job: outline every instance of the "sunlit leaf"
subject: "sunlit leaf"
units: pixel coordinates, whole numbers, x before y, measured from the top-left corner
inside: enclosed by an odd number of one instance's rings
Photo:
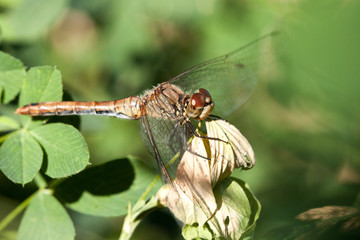
[[[122,159],[116,160],[97,166],[91,167],[87,169],[75,176],[66,180],[56,187],[55,192],[58,197],[74,210],[84,213],[99,216],[118,216],[126,214],[129,203],[133,204],[139,199],[155,178],[154,171],[137,159],[131,157],[128,159]],[[159,186],[157,184],[149,194],[150,197],[155,192]]]
[[[19,125],[17,121],[16,121],[12,118],[5,116],[0,116],[0,131],[7,131],[19,128]]]
[[[43,67],[34,67],[29,70],[21,92],[19,104],[21,106],[26,104],[39,102],[50,101],[60,101],[62,98],[62,87],[61,76],[60,71],[52,67],[45,66]]]
[[[39,142],[47,154],[47,163],[45,172],[49,177],[58,178],[68,176],[77,173],[85,168],[89,163],[89,153],[86,142],[83,137],[74,127],[60,123],[54,123],[32,129],[30,132]]]
[[[3,33],[3,38],[7,40],[14,41],[26,41],[33,40],[38,37],[42,34],[45,33],[65,9],[68,0],[46,1],[48,0],[27,0],[22,2],[11,12],[3,17],[2,21]]]
[[[209,223],[214,232],[217,233],[219,237],[224,237],[227,239],[240,239],[240,237],[244,237],[244,233],[250,234],[248,231],[256,221],[260,210],[259,203],[253,195],[246,184],[240,180],[228,178],[218,184],[214,190],[217,200],[222,202],[213,219]],[[252,209],[252,205],[259,206],[255,209]],[[217,226],[213,224],[219,224]],[[221,232],[218,231],[220,228]]]
[[[0,168],[3,173],[11,180],[16,183],[24,184],[29,182],[33,179],[35,175],[39,170],[41,166],[42,161],[43,153],[38,143],[24,130],[20,130],[12,134],[3,144],[0,148]]]
[[[51,195],[46,191],[40,192],[34,197],[26,210],[21,222],[18,235],[19,240],[35,239],[40,240],[57,239],[61,240],[74,239],[75,235],[75,230],[72,222],[69,216],[66,211],[60,203]]]
[[[0,52],[0,102],[8,103],[10,101],[17,95],[20,90],[23,81],[25,77],[25,70],[23,65],[21,61],[3,52]]]
[[[183,234],[184,239],[213,239],[213,235],[209,228],[205,226],[199,227],[198,225],[194,224],[195,225],[185,225],[182,231],[182,236]]]
[[[261,205],[259,201],[252,192],[248,184],[245,182],[241,180],[234,178],[230,178],[235,181],[241,186],[245,193],[250,204],[251,209],[251,213],[248,224],[247,225],[241,237],[241,239],[248,240],[253,239],[255,229],[257,220],[259,219],[261,210]]]
[[[216,213],[214,219],[220,226],[223,231],[222,235],[229,239],[236,239],[243,238],[252,234],[257,219],[258,219],[261,209],[260,204],[251,191],[246,183],[238,179],[229,178],[222,181],[214,190],[217,199],[221,199],[222,203],[223,203],[220,208]],[[215,221],[210,221],[211,226]]]
[[[18,7],[19,2],[23,1],[21,0],[2,0],[1,2],[0,0],[1,7],[8,9],[15,8],[17,5]]]
[[[40,67],[31,68],[28,72],[21,91],[19,102],[19,107],[27,104],[48,101],[60,101],[62,98],[62,88],[61,73],[56,68],[47,66]],[[43,123],[40,121],[35,121],[29,116],[21,115],[21,121],[22,125],[28,128],[33,128]]]

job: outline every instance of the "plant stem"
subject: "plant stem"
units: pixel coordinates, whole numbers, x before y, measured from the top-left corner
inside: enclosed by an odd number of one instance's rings
[[[26,199],[12,211],[0,222],[0,232],[11,222],[23,211],[31,201],[38,192],[37,190],[36,192],[31,195]]]
[[[47,188],[51,189],[55,189],[56,187],[57,186],[62,183],[62,182],[66,180],[66,178],[62,178],[60,179],[55,179],[50,182],[47,186]]]
[[[46,180],[43,177],[39,171],[35,176],[34,181],[37,186],[39,189],[43,189],[46,188],[47,184]]]
[[[151,184],[148,187],[145,191],[143,195],[140,197],[138,201],[145,199],[148,193],[149,193],[156,183],[160,178],[160,174],[158,174]],[[178,159],[180,155],[179,151],[169,162],[166,166],[166,168],[167,168],[173,164],[177,159],[177,157]]]
[[[148,194],[154,186],[156,183],[160,178],[160,174],[158,174],[152,182],[145,191],[144,194],[140,197],[138,201],[143,200],[145,199]]]

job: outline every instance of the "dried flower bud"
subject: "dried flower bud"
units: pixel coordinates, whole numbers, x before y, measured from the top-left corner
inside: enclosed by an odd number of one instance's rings
[[[254,154],[250,145],[244,136],[235,127],[224,120],[220,120],[206,121],[207,137],[202,138],[198,137],[194,137],[187,149],[183,155],[178,166],[175,178],[171,184],[166,185],[158,192],[158,196],[162,204],[168,207],[179,220],[188,225],[196,223],[202,226],[208,222],[210,227],[221,236],[224,232],[224,228],[229,232],[229,227],[227,222],[231,222],[231,234],[236,231],[236,226],[241,220],[242,215],[230,213],[231,206],[227,206],[222,197],[214,194],[213,189],[218,183],[229,176],[235,168],[241,167],[245,169],[251,168],[255,162]]]
[[[207,132],[208,137],[221,139],[222,141],[211,140],[207,140],[208,143],[211,150],[211,155],[210,159],[211,169],[212,186],[216,186],[216,183],[229,176],[235,168],[239,168],[248,169],[253,167],[255,163],[255,159],[253,150],[251,146],[247,140],[240,132],[237,128],[226,121],[221,119],[218,120],[208,121],[207,120],[206,125]]]

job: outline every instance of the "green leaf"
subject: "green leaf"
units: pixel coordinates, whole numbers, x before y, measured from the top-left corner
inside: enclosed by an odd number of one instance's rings
[[[62,93],[63,95],[62,89],[61,74],[58,70],[53,67],[45,66],[40,67],[34,67],[29,70],[21,92],[19,104],[20,106],[25,105],[31,103],[49,101],[60,101],[62,98]]]
[[[59,0],[55,1],[41,0],[27,0],[21,2],[13,11],[6,15],[2,17],[3,38],[10,41],[26,41],[33,40],[44,34],[55,21],[64,11],[66,7],[68,0]]]
[[[19,107],[30,103],[42,102],[47,101],[60,101],[62,98],[62,88],[61,73],[56,69],[52,67],[46,66],[36,67],[32,68],[28,71],[27,76],[22,88],[19,101]],[[37,121],[31,120],[31,117],[27,116],[21,116],[21,121],[23,125],[29,128],[38,126],[42,121]]]
[[[57,200],[57,199],[50,195],[48,190],[45,190],[38,193],[31,202],[26,210],[21,222],[18,235],[18,240],[27,239],[47,240],[50,239],[54,240],[58,239],[61,240],[74,239],[75,235],[75,230],[72,222],[69,216],[66,211],[63,207]]]
[[[237,182],[243,190],[250,204],[251,210],[251,212],[248,223],[243,234],[242,233],[241,239],[253,239],[253,234],[256,226],[256,222],[258,219],[260,215],[261,209],[261,205],[260,203],[252,192],[248,184],[240,179],[232,178],[231,179]]]
[[[23,81],[25,77],[25,70],[23,65],[21,61],[3,52],[0,52],[0,102],[8,103],[17,95],[20,90]]]
[[[185,225],[182,232],[184,238],[187,239],[203,238],[208,239],[217,238],[234,239],[250,239],[254,230],[256,221],[258,219],[260,212],[260,205],[246,183],[238,179],[230,178],[226,178],[215,186],[214,192],[218,208],[213,217],[209,220],[205,226],[195,225]],[[211,237],[209,237],[209,233],[213,233]]]
[[[5,9],[10,9],[16,7],[19,3],[19,2],[23,0],[1,0],[0,2],[0,6]]]
[[[182,236],[183,234],[184,239],[212,239],[213,237],[212,233],[211,232],[208,228],[204,226],[202,227],[195,225],[185,225],[182,231]]]
[[[47,155],[47,164],[45,172],[49,177],[56,178],[65,177],[79,172],[85,168],[89,163],[89,153],[87,145],[82,135],[72,126],[60,123],[54,123],[32,129],[30,132],[39,142],[44,149]]]
[[[12,130],[17,129],[20,127],[17,121],[16,121],[12,118],[5,116],[0,116],[0,131],[8,131]]]
[[[20,130],[12,134],[9,138],[5,140],[3,144],[0,148],[0,168],[5,175],[12,181],[16,183],[24,184],[29,182],[33,179],[35,175],[39,170],[41,166],[42,161],[43,153],[38,143],[24,130]]]
[[[150,168],[140,161],[132,157],[128,159],[120,159],[105,163],[105,164],[89,168],[77,175],[66,180],[56,187],[55,191],[56,195],[72,209],[84,213],[99,216],[120,216],[126,214],[129,202],[133,205],[139,199],[155,178],[155,174]],[[154,194],[159,186],[157,184],[149,194]]]

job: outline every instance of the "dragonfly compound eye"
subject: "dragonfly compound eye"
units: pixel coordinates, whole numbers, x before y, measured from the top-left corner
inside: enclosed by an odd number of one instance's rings
[[[189,104],[187,108],[186,109],[186,114],[187,116],[198,120],[202,120],[208,117],[214,107],[214,104],[208,91],[204,89],[200,88],[198,91],[193,94],[189,100]]]
[[[204,95],[200,93],[195,93],[191,96],[190,101],[191,106],[195,109],[202,108],[203,108],[205,104],[206,99]]]
[[[201,93],[205,98],[205,102],[208,103],[210,103],[212,100],[210,93],[205,89],[204,88],[200,88],[197,92]]]

